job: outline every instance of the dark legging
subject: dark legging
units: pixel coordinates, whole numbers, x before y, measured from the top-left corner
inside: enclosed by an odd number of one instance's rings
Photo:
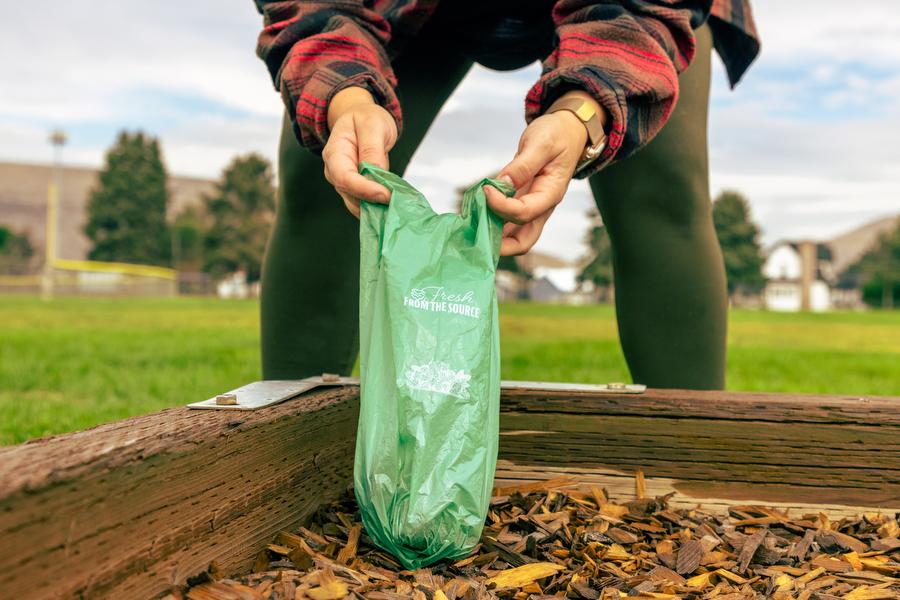
[[[723,387],[727,304],[723,262],[712,223],[708,187],[707,130],[711,37],[706,25],[697,31],[698,51],[693,64],[680,78],[681,95],[673,115],[660,134],[634,156],[615,164],[590,179],[591,188],[610,236],[613,250],[617,316],[622,347],[634,381],[654,387],[714,389]],[[358,354],[358,298],[359,254],[358,223],[323,176],[323,160],[299,146],[286,118],[280,143],[277,217],[265,257],[262,286],[262,373],[265,379],[294,379],[327,372],[349,374]],[[397,93],[404,111],[404,133],[390,154],[391,170],[402,175],[439,110],[473,64],[447,44],[430,44],[420,35],[422,48],[411,48],[393,63],[398,80]]]

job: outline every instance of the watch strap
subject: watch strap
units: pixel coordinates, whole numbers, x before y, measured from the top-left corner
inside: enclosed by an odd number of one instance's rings
[[[566,110],[573,113],[584,125],[588,133],[589,140],[591,146],[596,146],[605,141],[606,136],[599,116],[593,105],[586,100],[578,98],[569,97],[557,99],[549,108],[548,113],[556,112],[560,110]]]

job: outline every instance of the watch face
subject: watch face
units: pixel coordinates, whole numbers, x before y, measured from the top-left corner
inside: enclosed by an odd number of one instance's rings
[[[584,153],[584,157],[589,160],[591,160],[599,156],[605,147],[605,142],[601,142],[595,146],[588,147]]]

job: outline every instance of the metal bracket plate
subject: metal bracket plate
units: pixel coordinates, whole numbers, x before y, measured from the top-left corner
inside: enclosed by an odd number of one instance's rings
[[[186,406],[191,409],[233,410],[253,410],[270,406],[283,402],[316,388],[334,386],[359,385],[359,379],[328,374],[299,380],[276,380],[256,381],[200,402],[191,403]],[[642,394],[646,389],[646,385],[617,383],[601,384],[581,384],[546,382],[516,381],[501,381],[501,388],[505,390],[535,390],[553,392],[580,392],[622,394]]]
[[[578,392],[621,394],[640,394],[646,391],[647,386],[642,384],[611,383],[605,384],[587,384],[527,381],[509,381],[503,380],[500,387],[505,390],[512,390],[523,389],[543,391]]]
[[[200,402],[189,403],[187,407],[193,409],[238,410],[253,410],[274,405],[290,399],[310,390],[320,387],[352,385],[359,385],[358,378],[343,377],[325,374],[325,375],[298,380],[274,380],[256,381]]]

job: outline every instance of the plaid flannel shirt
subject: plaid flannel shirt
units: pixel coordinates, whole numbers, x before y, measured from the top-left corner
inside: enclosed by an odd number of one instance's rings
[[[525,97],[525,114],[527,123],[543,113],[562,92],[575,87],[588,91],[610,114],[607,145],[599,159],[581,175],[588,176],[616,158],[625,158],[652,139],[666,122],[678,98],[678,74],[688,66],[696,52],[693,30],[708,18],[716,46],[734,86],[757,54],[759,46],[748,0],[622,0],[616,1],[558,0],[552,10],[558,40],[552,53],[543,62],[542,74]],[[319,153],[328,138],[327,108],[332,96],[348,86],[368,88],[377,102],[391,113],[402,131],[402,111],[394,91],[397,82],[391,67],[391,58],[403,49],[394,41],[412,38],[432,14],[439,0],[338,0],[327,2],[291,0],[254,0],[266,23],[258,41],[257,54],[264,60],[294,122],[295,133],[303,146]]]

